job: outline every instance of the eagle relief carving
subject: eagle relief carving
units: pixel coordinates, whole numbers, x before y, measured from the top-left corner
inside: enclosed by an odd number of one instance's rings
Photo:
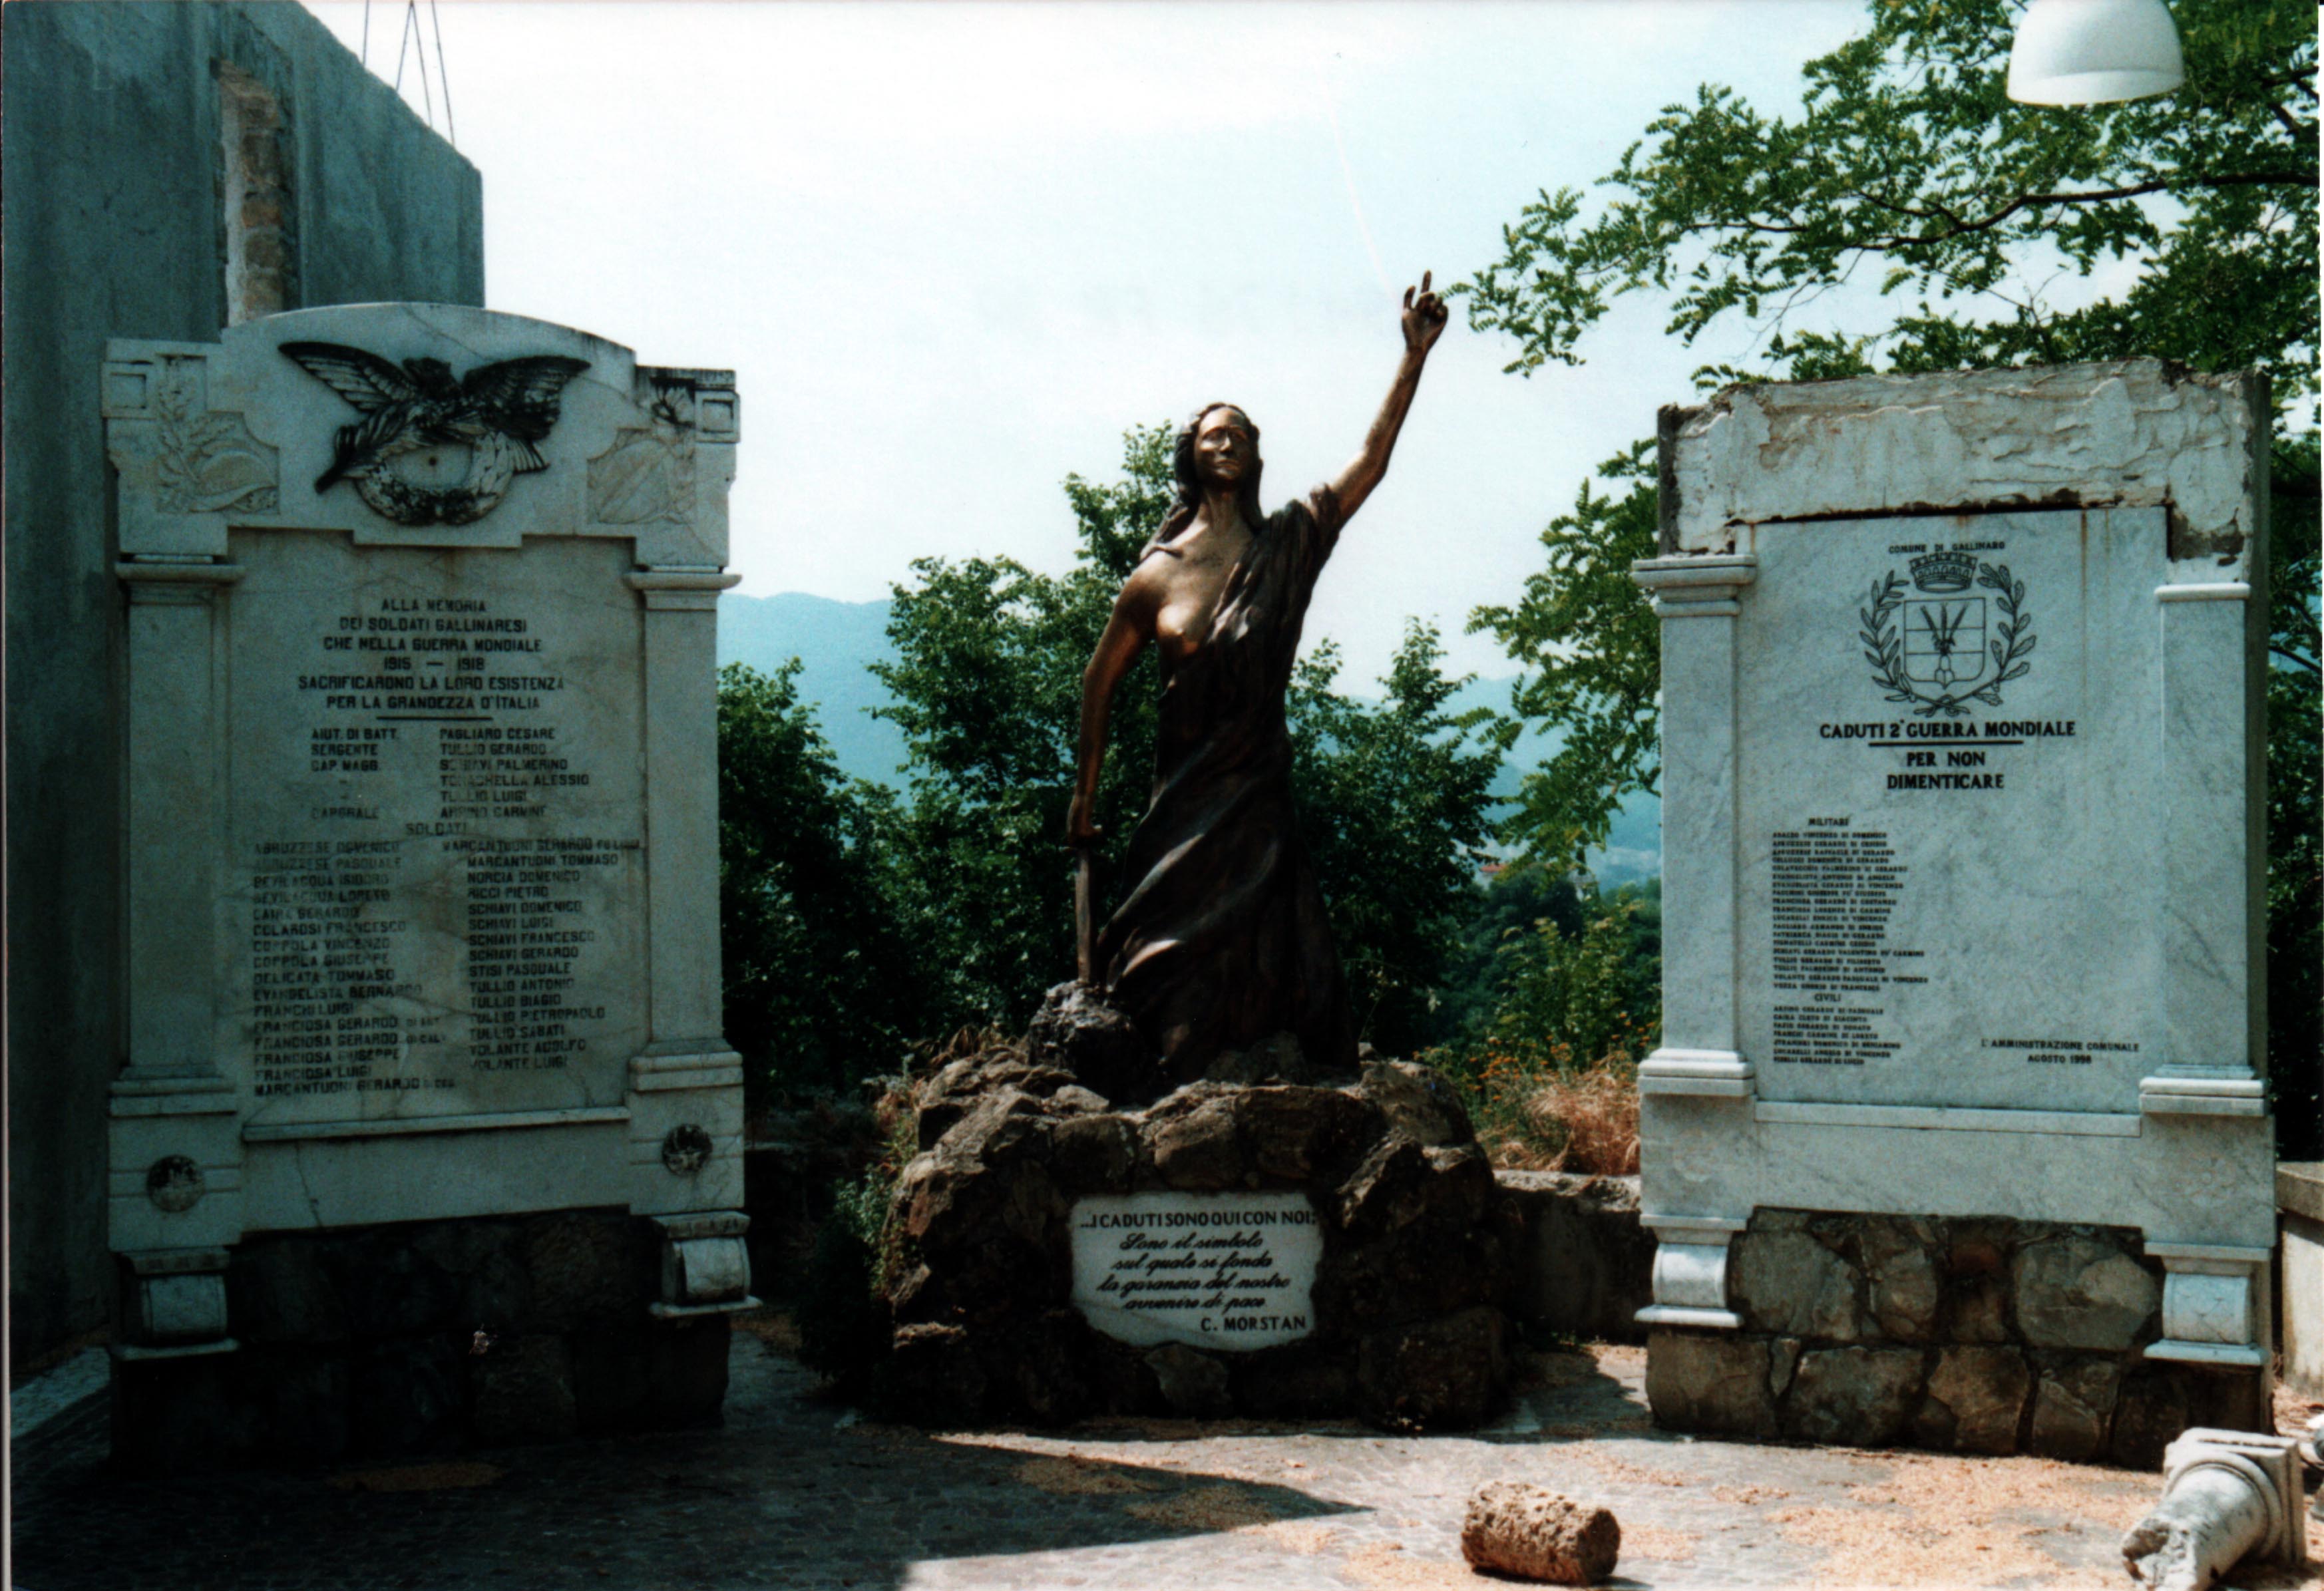
[[[288,342],[280,350],[357,409],[363,418],[337,431],[332,462],[314,483],[318,494],[341,479],[350,480],[367,506],[395,523],[410,526],[472,524],[496,508],[517,475],[549,467],[536,445],[545,440],[559,415],[562,390],[588,363],[566,356],[530,356],[478,366],[456,381],[449,364],[431,357],[407,358],[400,366],[366,351],[326,342]],[[465,455],[466,470],[456,484],[432,483],[428,472],[456,465]]]

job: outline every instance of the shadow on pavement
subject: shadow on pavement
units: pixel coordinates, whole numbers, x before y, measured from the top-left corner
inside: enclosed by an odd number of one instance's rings
[[[14,1575],[16,1591],[110,1591],[131,1583],[180,1591],[386,1587],[900,1587],[918,1563],[1143,1543],[1358,1512],[1290,1486],[1019,1448],[849,1421],[795,1365],[742,1338],[724,1429],[495,1450],[401,1465],[124,1478],[107,1467],[105,1400],[94,1398],[51,1421],[14,1449]]]

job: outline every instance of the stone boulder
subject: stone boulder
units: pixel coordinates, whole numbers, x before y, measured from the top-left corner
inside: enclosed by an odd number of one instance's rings
[[[1449,1086],[1425,1066],[1374,1061],[1346,1085],[1196,1083],[1139,1108],[1101,1097],[1079,1065],[1102,1047],[1104,1023],[1066,992],[1052,1000],[1044,1037],[952,1060],[915,1088],[918,1153],[893,1189],[880,1257],[880,1285],[893,1329],[878,1394],[897,1417],[945,1422],[1023,1419],[1057,1422],[1096,1413],[1305,1418],[1358,1414],[1388,1430],[1466,1428],[1489,1418],[1507,1395],[1510,1302],[1524,1234]],[[1126,1344],[1095,1330],[1073,1306],[1071,1213],[1078,1199],[1164,1191],[1195,1194],[1299,1191],[1314,1212],[1321,1242],[1307,1337],[1250,1351]]]

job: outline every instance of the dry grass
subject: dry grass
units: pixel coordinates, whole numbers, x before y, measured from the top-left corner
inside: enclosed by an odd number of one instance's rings
[[[1019,1483],[1054,1495],[1093,1495],[1139,1494],[1158,1489],[1158,1483],[1143,1482],[1116,1466],[1069,1454],[1064,1457],[1043,1457],[1029,1459],[1016,1469],[1013,1476]]]
[[[759,1338],[770,1351],[796,1359],[801,1340],[794,1314],[787,1309],[768,1308],[733,1317],[735,1329]]]
[[[1823,1550],[1813,1584],[1826,1591],[1875,1586],[2111,1587],[2126,1583],[2113,1544],[2152,1504],[2157,1493],[2152,1477],[2133,1472],[2025,1458],[1994,1459],[1899,1452],[1880,1456],[1890,1470],[1885,1478],[1848,1488],[1848,1504],[1778,1509],[1763,1516],[1794,1543]],[[2043,1538],[2096,1538],[2105,1548],[2098,1567],[2067,1565],[2043,1549]]]
[[[1645,1522],[1622,1525],[1618,1568],[1620,1560],[1684,1562],[1693,1559],[1701,1537],[1690,1533]]]
[[[1371,1544],[1348,1556],[1342,1563],[1342,1571],[1353,1583],[1374,1591],[1476,1591],[1480,1584],[1489,1584],[1464,1564],[1409,1558],[1398,1543]]]
[[[1602,1062],[1582,1071],[1549,1076],[1524,1102],[1523,1113],[1543,1144],[1556,1145],[1540,1169],[1597,1175],[1630,1175],[1638,1173],[1640,1163],[1639,1105],[1635,1070],[1630,1066]]]
[[[1681,1487],[1696,1484],[1695,1476],[1639,1465],[1604,1450],[1586,1441],[1565,1449],[1560,1457],[1579,1458],[1612,1484]]]
[[[1244,1538],[1295,1556],[1310,1557],[1319,1555],[1330,1543],[1333,1532],[1326,1526],[1290,1522],[1279,1522],[1263,1525],[1246,1527],[1240,1532]]]
[[[1276,1522],[1277,1513],[1264,1500],[1240,1485],[1222,1485],[1196,1488],[1174,1496],[1126,1504],[1125,1511],[1137,1518],[1190,1532],[1229,1531]]]
[[[1479,1080],[1480,1137],[1495,1166],[1506,1169],[1551,1171],[1589,1175],[1633,1175],[1639,1171],[1639,1109],[1635,1065],[1622,1056],[1609,1057],[1577,1071],[1535,1067],[1506,1055],[1488,1062]]]

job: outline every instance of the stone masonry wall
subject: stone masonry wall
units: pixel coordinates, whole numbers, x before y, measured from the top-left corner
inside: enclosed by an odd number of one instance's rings
[[[1679,1430],[1743,1437],[2002,1454],[2019,1452],[2153,1468],[2167,1441],[2191,1424],[2255,1430],[2261,1418],[2258,1374],[2144,1359],[2142,1347],[2158,1338],[2163,1275],[2160,1262],[2144,1256],[2137,1230],[1991,1219],[1929,1219],[1760,1209],[1733,1242],[1728,1270],[1729,1304],[1745,1321],[1739,1331],[1657,1329],[1652,1336],[1647,1393],[1657,1423]]]
[[[113,1420],[115,1461],[137,1470],[428,1454],[604,1432],[716,1424],[727,1379],[728,1320],[722,1315],[666,1324],[650,1318],[647,1305],[659,1295],[659,1236],[650,1220],[598,1209],[256,1236],[234,1249],[226,1278],[230,1331],[241,1347],[230,1354],[115,1360]]]

